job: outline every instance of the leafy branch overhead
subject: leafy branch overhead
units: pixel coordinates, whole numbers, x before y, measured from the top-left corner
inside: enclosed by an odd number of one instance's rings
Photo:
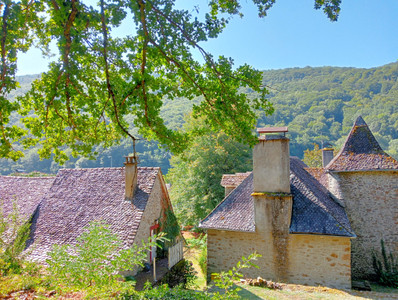
[[[175,153],[183,151],[189,141],[189,134],[167,128],[160,114],[164,98],[171,100],[181,97],[190,99],[201,96],[203,101],[193,107],[194,117],[204,116],[213,130],[222,130],[239,141],[251,144],[255,141],[252,130],[256,122],[256,110],[261,108],[272,114],[273,108],[265,98],[267,91],[261,82],[262,76],[260,72],[247,65],[234,68],[232,59],[224,57],[215,58],[200,45],[211,38],[217,38],[233,15],[240,14],[240,0],[211,0],[204,9],[209,11],[195,16],[190,11],[175,8],[175,0],[102,0],[94,7],[81,0],[48,0],[44,1],[26,0],[19,1],[3,0],[0,4],[1,24],[0,41],[1,45],[0,128],[0,157],[17,159],[23,155],[18,144],[29,147],[39,143],[41,147],[40,156],[47,157],[54,153],[56,161],[64,161],[67,157],[63,150],[67,145],[72,151],[72,155],[89,155],[94,145],[102,144],[106,147],[122,137],[129,137],[135,142],[138,133],[148,139],[155,139]],[[33,84],[31,91],[16,101],[7,100],[7,95],[16,88],[17,53],[27,51],[34,43],[47,53],[50,40],[55,42],[59,52],[57,60],[50,64],[50,69]],[[340,1],[315,0],[315,8],[322,8],[331,20],[336,20]],[[259,16],[263,17],[276,0],[252,0],[259,10]],[[23,114],[23,127],[9,125],[11,113]],[[238,90],[242,87],[250,88],[259,95],[255,100],[249,100],[245,94]],[[117,36],[113,33],[123,24],[129,24],[131,31],[124,36]],[[203,63],[196,61],[192,54],[193,48],[202,55]],[[126,117],[133,115],[133,123],[127,121]]]

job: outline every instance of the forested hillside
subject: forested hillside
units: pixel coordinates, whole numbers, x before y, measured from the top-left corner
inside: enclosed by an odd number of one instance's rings
[[[313,148],[312,143],[330,142],[338,147],[342,144],[356,117],[362,115],[383,148],[392,155],[397,157],[398,151],[398,64],[394,63],[380,67],[369,69],[341,68],[326,67],[318,68],[296,68],[264,72],[264,83],[270,87],[270,100],[274,103],[275,111],[271,117],[261,117],[259,125],[288,125],[291,139],[291,149],[292,155],[302,156],[303,151],[308,148]]]
[[[264,71],[264,84],[269,87],[269,99],[274,105],[275,111],[272,116],[265,116],[259,112],[259,126],[289,126],[289,136],[291,140],[291,154],[302,157],[303,151],[309,148],[313,149],[313,143],[321,144],[326,141],[338,147],[342,144],[356,117],[361,113],[382,146],[390,154],[398,158],[398,62],[380,67],[367,69],[324,67],[314,68],[312,67]],[[98,155],[96,160],[89,160],[85,158],[72,159],[63,167],[97,167],[122,166],[123,156],[132,152],[132,145],[128,140],[124,140],[110,149],[97,148]],[[39,161],[36,148],[26,152],[25,158],[15,163],[4,159],[0,161],[0,172],[5,175],[17,169],[23,169],[29,172],[34,170],[51,173],[55,173],[61,166],[49,160]],[[170,154],[159,148],[156,143],[140,141],[137,148],[140,156],[142,166],[161,166],[164,174],[168,171]],[[181,127],[185,114],[189,113],[192,103],[180,98],[171,102],[166,99],[163,114],[166,119],[168,126],[175,128]],[[11,96],[22,95],[28,88],[31,81],[35,79],[38,75],[30,75],[17,78],[22,87]]]

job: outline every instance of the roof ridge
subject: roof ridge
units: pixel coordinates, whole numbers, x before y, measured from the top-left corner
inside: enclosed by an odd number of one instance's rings
[[[84,171],[87,170],[118,170],[126,168],[124,167],[96,167],[92,168],[65,168],[59,169],[59,171],[74,170]],[[154,167],[142,166],[138,166],[137,169],[146,170],[155,170],[162,169],[159,167]],[[1,176],[6,176],[4,175],[0,175]],[[14,176],[9,176],[12,177]],[[42,176],[41,178],[43,178]]]
[[[52,179],[56,178],[56,175],[52,176],[39,176],[35,177],[21,176],[2,175],[0,175],[0,177],[6,178],[10,178],[27,179]]]

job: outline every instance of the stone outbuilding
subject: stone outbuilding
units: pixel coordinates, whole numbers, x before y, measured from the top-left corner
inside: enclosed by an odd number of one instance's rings
[[[172,208],[164,180],[160,168],[152,167],[138,167],[134,157],[126,157],[125,168],[60,169],[56,177],[36,178],[0,176],[0,194],[6,214],[10,212],[13,201],[26,218],[31,220],[31,237],[28,243],[29,259],[43,264],[48,257],[47,252],[51,250],[53,245],[75,244],[77,239],[92,221],[101,221],[110,226],[111,231],[123,241],[123,246],[127,248],[142,241],[147,241],[150,236],[161,231]],[[182,259],[182,240],[179,235],[175,240],[175,248],[173,248],[173,264]],[[152,262],[156,254],[156,247],[148,255],[148,262]]]
[[[326,167],[318,169],[309,168],[297,158],[289,156],[289,141],[284,135],[288,128],[259,128],[260,138],[253,151],[253,172],[228,175],[224,175],[222,182],[227,190],[225,199],[200,223],[200,227],[208,231],[208,274],[229,269],[243,256],[256,252],[262,255],[256,263],[260,268],[249,269],[245,275],[251,277],[260,276],[267,279],[301,284],[329,286],[339,288],[351,288],[351,276],[358,277],[364,269],[372,271],[369,260],[372,249],[380,249],[380,239],[384,238],[390,250],[397,250],[398,190],[398,163],[380,148],[363,119],[359,117],[355,123],[342,149],[336,157],[325,154]]]

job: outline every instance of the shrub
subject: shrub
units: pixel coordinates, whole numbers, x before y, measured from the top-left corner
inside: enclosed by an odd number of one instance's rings
[[[0,272],[2,276],[12,273],[20,273],[26,256],[29,253],[23,253],[26,247],[26,242],[30,234],[30,224],[29,220],[25,220],[20,214],[16,202],[13,202],[13,210],[5,217],[2,207],[3,209],[3,203],[0,203]]]
[[[125,295],[123,299],[136,300],[177,300],[175,299],[182,300],[208,300],[212,299],[211,294],[204,292],[197,291],[184,289],[180,285],[172,289],[166,284],[153,288],[148,284],[145,289],[140,292],[136,292],[133,294]]]
[[[398,264],[392,252],[387,255],[383,239],[381,241],[381,256],[382,256],[381,260],[377,254],[374,251],[372,255],[373,261],[373,265],[376,275],[376,279],[380,284],[391,287],[398,288]]]
[[[216,286],[222,290],[222,292],[218,291],[215,292],[203,291],[185,290],[182,286],[178,286],[172,289],[166,284],[153,288],[150,283],[147,283],[143,291],[135,291],[132,293],[125,293],[123,296],[124,299],[137,300],[142,300],[146,299],[155,300],[165,299],[194,300],[210,300],[217,299],[219,300],[238,299],[242,298],[238,294],[239,288],[234,285],[234,281],[238,280],[244,276],[240,272],[243,268],[258,267],[252,262],[262,255],[254,253],[249,256],[248,258],[242,257],[242,260],[237,263],[237,266],[226,272],[216,273],[212,274],[215,279],[214,281]]]
[[[196,273],[193,267],[192,268],[192,263],[184,259],[182,260],[172,267],[170,271],[160,280],[159,284],[166,284],[172,288],[179,285],[183,288],[186,288],[192,286],[194,282],[196,277]]]
[[[48,270],[56,282],[61,285],[67,286],[73,289],[85,289],[89,292],[95,292],[99,296],[98,291],[104,291],[104,297],[108,293],[117,293],[125,290],[131,290],[133,286],[132,282],[122,282],[121,279],[120,271],[134,270],[138,266],[143,266],[146,259],[148,250],[156,244],[158,240],[164,240],[163,236],[159,235],[148,242],[143,242],[141,247],[134,245],[127,249],[122,249],[122,242],[116,235],[112,233],[108,225],[101,222],[92,222],[87,230],[79,237],[75,246],[65,245],[61,246],[55,245],[49,254],[50,258],[47,262],[49,266]]]

